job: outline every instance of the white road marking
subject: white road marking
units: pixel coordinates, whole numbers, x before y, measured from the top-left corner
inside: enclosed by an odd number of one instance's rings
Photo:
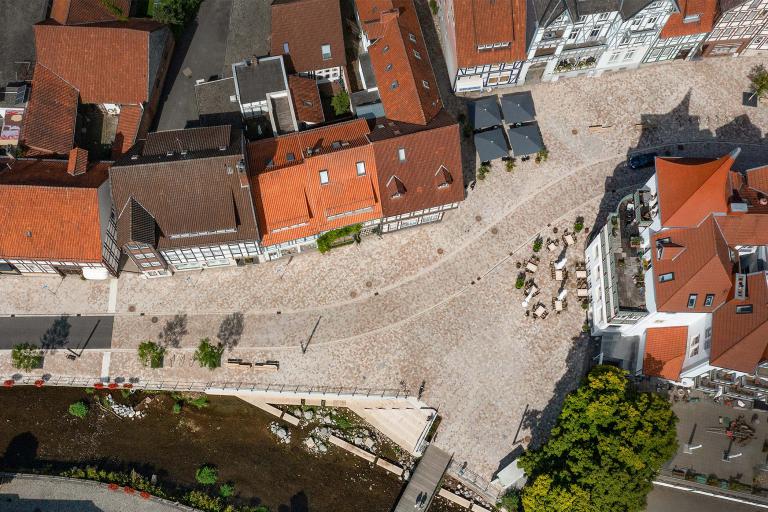
[[[117,301],[118,283],[118,279],[111,279],[110,284],[108,304],[108,313],[115,313],[116,309]]]

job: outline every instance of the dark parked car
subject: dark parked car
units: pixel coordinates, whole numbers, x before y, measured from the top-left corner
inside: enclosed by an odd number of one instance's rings
[[[650,166],[654,164],[655,158],[659,154],[655,153],[650,153],[638,154],[631,156],[628,160],[628,167],[631,169],[639,169]]]

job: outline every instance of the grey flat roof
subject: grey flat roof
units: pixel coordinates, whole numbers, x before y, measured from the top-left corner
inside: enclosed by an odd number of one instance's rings
[[[544,145],[537,123],[533,123],[511,128],[508,131],[509,140],[512,147],[512,151],[515,156],[524,156],[534,154],[543,149]]]
[[[518,93],[512,93],[501,96],[501,106],[505,122],[509,124],[525,123],[535,121],[536,114],[533,99],[530,92],[520,92]]]
[[[288,88],[281,57],[273,57],[250,61],[247,65],[235,64],[234,69],[240,96],[240,101],[244,104],[265,100],[267,94],[287,90]]]
[[[377,86],[377,84],[370,57],[369,53],[363,53],[357,56],[359,61],[366,88],[370,89]]]
[[[508,146],[501,128],[496,129],[474,134],[474,140],[476,149],[481,161],[486,162],[509,156]]]
[[[492,127],[497,126],[502,124],[501,115],[496,96],[492,96],[476,100],[470,103],[469,108],[470,117],[472,121],[475,130],[479,130]]]

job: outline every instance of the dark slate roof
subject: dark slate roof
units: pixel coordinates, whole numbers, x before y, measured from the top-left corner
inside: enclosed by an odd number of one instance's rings
[[[537,123],[533,123],[511,128],[508,131],[509,140],[512,147],[512,151],[515,156],[522,156],[534,154],[545,147],[543,142]]]
[[[169,130],[149,133],[141,149],[141,156],[145,157],[158,156],[165,156],[169,153],[195,153],[207,151],[223,151],[232,144],[232,130],[230,125],[174,130]]]
[[[532,0],[533,15],[540,25],[546,27],[558,18],[566,9],[574,22],[581,16],[607,12],[618,11],[624,20],[632,18],[640,11],[653,2],[653,0]]]
[[[501,128],[494,128],[496,129],[474,134],[474,140],[476,149],[481,161],[486,162],[509,156],[508,146]]]
[[[501,96],[501,106],[505,122],[510,124],[531,122],[535,120],[535,108],[531,92],[512,93]]]
[[[128,207],[131,211],[124,213],[129,216],[130,224],[130,240],[132,241],[145,243],[154,246],[157,242],[159,232],[157,224],[151,214],[137,201],[132,197],[130,200]]]
[[[236,96],[234,77],[224,79],[206,82],[195,86],[195,93],[198,116],[202,125],[207,126],[227,125],[242,126],[242,118]]]
[[[501,116],[501,112],[498,105],[497,97],[495,95],[489,97],[483,98],[470,102],[469,107],[469,114],[475,130],[480,130],[502,124]]]
[[[533,8],[531,14],[540,26],[546,27],[556,20],[567,8],[566,1],[564,0],[532,0],[529,5]]]
[[[264,101],[269,93],[288,90],[288,86],[281,56],[277,56],[247,61],[247,64],[237,64],[233,66],[241,103],[245,104],[258,101]]]

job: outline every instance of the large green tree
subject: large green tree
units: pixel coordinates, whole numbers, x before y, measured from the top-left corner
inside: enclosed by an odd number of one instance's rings
[[[523,493],[523,504],[526,512],[613,512],[618,511],[631,512],[643,510],[647,493],[651,490],[651,481],[661,467],[676,451],[676,418],[667,399],[655,394],[637,392],[627,379],[624,371],[611,366],[597,366],[588,375],[580,387],[565,399],[563,409],[549,439],[541,448],[528,452],[521,457],[520,463],[529,476],[529,482]]]

